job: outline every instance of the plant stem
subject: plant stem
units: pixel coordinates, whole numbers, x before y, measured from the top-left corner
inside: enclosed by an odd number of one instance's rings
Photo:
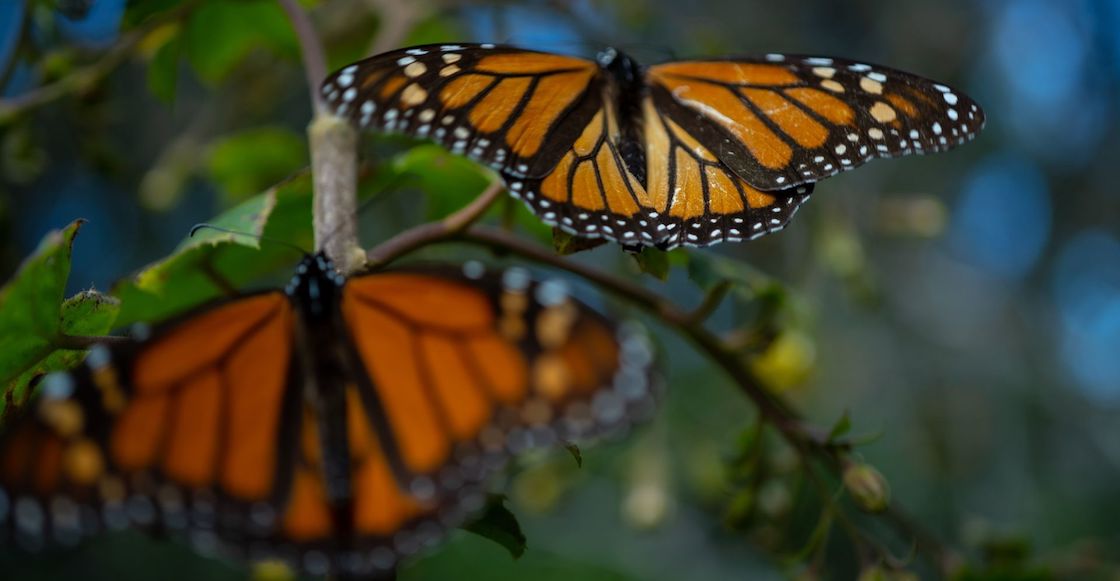
[[[106,77],[127,59],[139,43],[153,30],[169,22],[179,19],[197,5],[198,1],[191,1],[147,21],[142,25],[121,35],[114,44],[105,51],[100,58],[92,63],[77,69],[51,83],[37,87],[23,94],[0,100],[0,125],[35,108],[41,107],[72,93],[89,90]]]
[[[326,75],[326,65],[322,44],[307,14],[300,6],[296,0],[278,0],[290,20],[301,47],[301,54],[312,106],[318,116],[323,107],[318,87]]]
[[[326,111],[319,97],[319,84],[325,76],[325,60],[322,44],[306,13],[296,0],[279,0],[292,24],[299,40],[314,116],[308,128],[314,189],[313,202],[313,223],[316,250],[324,253],[342,274],[349,274],[364,267],[364,255],[358,244],[357,209],[358,131],[345,120]]]
[[[316,250],[325,253],[343,274],[349,274],[364,266],[364,256],[358,244],[357,209],[358,133],[345,119],[329,114],[316,115],[308,128],[314,185],[313,204],[313,223]]]
[[[132,340],[127,337],[109,335],[97,336],[59,335],[54,339],[52,348],[58,349],[75,350],[85,350],[99,344],[105,345],[122,344]]]
[[[407,230],[369,251],[366,256],[367,264],[375,267],[389,262],[437,239],[446,239],[457,235],[479,219],[495,202],[505,190],[501,182],[494,182],[481,193],[469,204],[440,221],[432,222]]]

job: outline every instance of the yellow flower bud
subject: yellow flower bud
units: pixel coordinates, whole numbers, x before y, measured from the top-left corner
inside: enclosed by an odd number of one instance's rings
[[[890,488],[885,478],[871,465],[859,463],[853,463],[845,468],[842,478],[845,487],[851,497],[858,507],[868,512],[875,513],[884,511],[890,504]]]

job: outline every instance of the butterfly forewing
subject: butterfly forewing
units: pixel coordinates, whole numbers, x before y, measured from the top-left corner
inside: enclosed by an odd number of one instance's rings
[[[672,115],[683,128],[719,155],[720,160],[751,185],[767,191],[815,181],[858,166],[874,158],[942,151],[972,139],[984,125],[984,116],[977,104],[959,91],[918,76],[885,67],[834,58],[770,55],[761,58],[671,62],[650,67],[647,78],[655,101],[663,111],[673,104],[685,107],[693,115]]]
[[[604,84],[596,63],[588,60],[487,44],[424,45],[379,55],[348,66],[327,78],[322,85],[323,98],[331,109],[360,126],[435,140],[455,153],[466,155],[491,167],[521,176],[543,175],[553,167],[579,131],[599,109]]]

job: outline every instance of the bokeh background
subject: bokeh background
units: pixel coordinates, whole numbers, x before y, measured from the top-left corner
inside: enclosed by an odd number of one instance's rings
[[[825,181],[785,231],[755,242],[705,250],[749,265],[786,288],[774,333],[755,361],[760,374],[824,429],[849,412],[855,434],[869,436],[857,453],[883,473],[910,518],[965,556],[978,579],[1003,565],[1021,578],[1120,578],[1120,202],[1114,176],[1120,164],[1120,0],[878,0],[765,2],[749,0],[551,0],[512,2],[412,0],[305,1],[328,46],[332,67],[378,49],[431,41],[494,41],[588,56],[611,44],[646,62],[689,56],[781,52],[843,56],[912,71],[961,88],[984,106],[989,124],[977,141],[947,154],[885,161]],[[207,14],[203,23],[183,21],[149,30],[100,82],[0,122],[0,277],[6,280],[46,233],[80,217],[88,219],[75,247],[70,289],[104,288],[173,250],[192,226],[305,166],[309,105],[296,42],[280,11],[268,0],[210,0],[187,8]],[[797,459],[775,441],[768,456],[772,483],[758,490],[748,515],[735,514],[734,462],[754,424],[753,409],[712,364],[654,321],[669,388],[658,419],[622,442],[586,449],[583,469],[562,452],[527,458],[505,486],[529,540],[529,552],[516,563],[497,545],[464,532],[402,573],[402,579],[766,579],[805,573],[792,546],[775,541],[788,528],[810,530],[820,511],[804,510],[797,489],[780,475],[796,471]],[[172,0],[126,5],[123,0],[6,0],[0,4],[0,103],[8,103],[121,47],[143,11],[181,4]],[[42,559],[0,549],[3,577],[240,578],[244,569],[195,556],[178,544],[119,533]],[[446,203],[406,183],[362,213],[363,240],[380,241]],[[576,258],[635,278],[687,307],[701,295],[680,267],[664,283],[637,273],[630,258],[607,246]],[[836,542],[821,573],[826,579],[855,577],[856,561]],[[716,312],[712,327],[733,333],[754,315],[731,303]],[[401,140],[370,138],[365,150],[371,158],[402,150]],[[455,261],[478,251],[449,249],[435,255]],[[594,304],[605,304],[586,284],[580,289]],[[926,577],[934,574],[918,560],[913,569]]]

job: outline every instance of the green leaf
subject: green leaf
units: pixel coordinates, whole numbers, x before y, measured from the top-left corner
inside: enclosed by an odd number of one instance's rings
[[[730,295],[742,303],[751,304],[759,311],[756,317],[763,323],[771,322],[787,305],[788,294],[785,288],[776,280],[746,263],[707,252],[695,251],[686,255],[688,275],[705,292],[722,283],[730,283]],[[670,263],[674,263],[681,259],[671,255]]]
[[[454,534],[438,549],[427,552],[423,558],[407,560],[398,572],[399,581],[469,580],[502,581],[635,581],[651,578],[648,574],[619,571],[627,567],[617,564],[603,564],[604,559],[589,559],[572,550],[554,552],[544,547],[529,551],[520,559],[512,561],[504,550],[488,540],[473,534]]]
[[[827,543],[827,540],[833,524],[834,515],[832,510],[826,509],[821,513],[816,525],[802,547],[792,554],[785,556],[784,561],[791,566],[805,562],[819,550],[823,550]]]
[[[133,28],[148,19],[155,16],[177,8],[185,1],[183,0],[145,0],[141,2],[129,2],[122,20],[121,29],[126,30]]]
[[[219,139],[210,146],[206,163],[209,176],[233,199],[239,200],[261,191],[308,164],[308,153],[305,138],[286,128],[277,126],[265,126],[246,130]]]
[[[653,248],[645,247],[638,253],[632,255],[638,266],[641,271],[663,281],[667,279],[670,269],[669,253]]]
[[[49,349],[50,341],[60,330],[60,311],[70,267],[70,255],[73,241],[83,221],[76,221],[62,230],[49,233],[32,256],[25,261],[12,279],[0,291],[0,383],[4,386],[30,363],[42,357],[42,352]]]
[[[286,56],[297,57],[299,48],[291,27],[278,3],[271,0],[208,0],[197,7],[191,14],[184,32],[185,52],[188,60],[201,79],[212,84],[220,82],[254,49],[263,46]]]
[[[841,417],[837,421],[829,432],[828,441],[830,442],[834,441],[849,432],[851,428],[851,423],[849,411],[845,410]]]
[[[120,307],[119,301],[113,297],[91,290],[81,292],[65,301],[61,307],[61,332],[66,335],[83,336],[97,336],[106,334],[112,329]],[[85,358],[85,350],[60,349],[52,345],[48,354],[25,369],[6,386],[5,391],[12,393],[14,401],[19,401],[28,396],[27,387],[34,378],[48,373],[70,369],[79,364]],[[0,401],[0,415],[4,410],[5,402]]]
[[[311,180],[309,172],[305,171],[262,194],[249,199],[219,216],[211,224],[245,234],[234,234],[207,229],[200,230],[192,237],[185,239],[171,255],[147,267],[135,275],[114,285],[113,294],[122,300],[122,308],[118,323],[123,325],[141,321],[155,322],[211,299],[231,294],[244,285],[296,262],[299,255],[286,245],[260,241],[261,236],[307,248],[311,248]]]
[[[590,238],[572,235],[558,228],[552,228],[552,243],[554,251],[561,256],[565,256],[593,249],[606,243],[606,240],[599,238]]]
[[[119,310],[120,302],[115,298],[90,289],[79,293],[69,298],[62,304],[61,313],[61,330],[65,335],[80,336],[94,336],[103,334],[112,328]]]
[[[577,466],[581,468],[583,463],[582,454],[580,448],[576,444],[569,442],[564,442],[563,446],[571,455],[576,462]]]
[[[82,351],[58,350],[58,340],[63,335],[98,335],[106,333],[112,327],[118,307],[116,300],[93,291],[85,291],[64,302],[63,297],[70,269],[72,243],[83,221],[76,221],[64,229],[47,235],[34,254],[25,261],[13,278],[0,291],[0,390],[18,400],[26,397],[26,388],[32,378],[39,374],[70,367],[82,359]],[[5,405],[0,401],[0,411]]]
[[[169,104],[174,101],[179,74],[179,66],[182,44],[179,34],[175,34],[160,46],[154,53],[147,70],[147,85],[150,92],[163,102]]]
[[[750,289],[761,288],[775,283],[771,278],[744,262],[720,256],[710,252],[696,251],[688,254],[687,259],[688,273],[690,278],[702,289],[706,291],[724,281],[736,283],[736,287],[744,287]]]
[[[754,486],[735,491],[725,510],[723,515],[724,523],[727,527],[733,530],[740,530],[746,528],[755,512],[757,501],[757,492]]]
[[[514,514],[504,504],[505,499],[504,495],[490,495],[484,512],[475,520],[462,527],[466,530],[496,542],[507,550],[514,559],[520,558],[524,554],[526,547],[526,539]]]

